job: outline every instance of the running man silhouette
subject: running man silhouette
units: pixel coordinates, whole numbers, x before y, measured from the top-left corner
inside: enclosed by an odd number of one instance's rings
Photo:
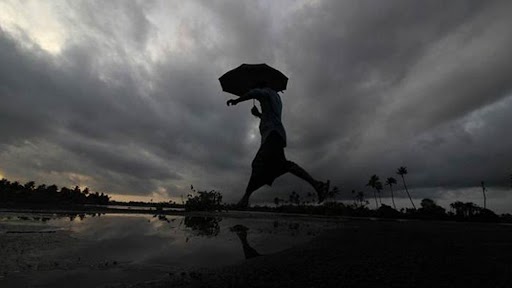
[[[286,147],[286,133],[283,125],[281,121],[282,109],[282,104],[281,99],[277,92],[270,88],[263,82],[259,82],[248,92],[237,99],[231,99],[227,101],[227,106],[237,105],[238,103],[252,99],[258,100],[261,106],[261,112],[254,105],[250,112],[260,119],[259,129],[261,136],[261,145],[252,163],[252,173],[244,195],[237,205],[241,208],[247,207],[249,203],[249,199],[252,193],[266,184],[271,186],[274,180],[285,173],[289,172],[311,184],[317,193],[318,203],[321,203],[325,198],[329,189],[329,181],[324,183],[315,179],[301,167],[295,163],[286,159],[284,152],[284,147]]]

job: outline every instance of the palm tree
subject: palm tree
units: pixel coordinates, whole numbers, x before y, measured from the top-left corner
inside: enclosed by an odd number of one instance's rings
[[[356,193],[356,191],[354,190],[352,190],[352,193],[354,197],[354,207],[359,208],[359,207],[363,207],[363,203],[365,202],[364,197],[364,192],[361,191]]]
[[[414,209],[416,210],[416,208],[409,193],[405,182],[404,175],[406,175],[408,172],[406,167],[402,166],[400,167],[399,167],[396,173],[402,177],[403,183],[407,194],[412,204]]]
[[[390,187],[392,199],[393,206],[396,211],[396,207],[394,199],[394,195],[392,186],[398,183],[395,178],[391,177],[390,177],[386,179],[386,185],[388,185]]]
[[[359,207],[364,207],[364,206],[369,204],[369,202],[364,199],[364,193],[363,191],[359,191],[357,194],[356,198],[360,205]]]
[[[366,186],[367,186],[374,188],[377,192],[381,193],[378,190],[379,187],[382,188],[382,184],[380,183],[379,178],[376,174],[372,175],[369,181]],[[376,202],[376,208],[378,208],[377,196],[374,190],[375,204]]]
[[[481,185],[484,199],[484,209],[486,209],[486,193],[485,193],[487,190],[485,186],[485,185],[484,181],[481,181]]]
[[[379,197],[379,201],[380,205],[382,205],[381,192],[381,191],[383,188],[382,182],[378,181],[375,186],[375,188],[377,191],[377,193]]]

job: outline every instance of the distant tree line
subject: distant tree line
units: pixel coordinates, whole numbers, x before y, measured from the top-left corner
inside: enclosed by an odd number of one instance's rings
[[[512,214],[506,214],[499,215],[488,209],[479,206],[471,202],[462,202],[458,201],[451,203],[449,211],[438,205],[431,199],[426,198],[421,201],[420,208],[416,209],[410,208],[404,208],[397,210],[390,206],[383,204],[377,209],[369,209],[369,201],[362,200],[349,204],[333,201],[324,203],[320,205],[312,205],[302,202],[299,204],[285,202],[281,205],[271,206],[266,205],[262,206],[256,205],[247,209],[253,211],[258,211],[320,215],[352,217],[374,217],[383,218],[406,219],[443,220],[480,222],[512,222]],[[226,210],[237,210],[236,205],[226,204],[224,206]]]
[[[109,204],[109,196],[103,193],[94,192],[90,192],[88,188],[81,189],[77,186],[73,189],[65,187],[60,188],[55,185],[48,186],[44,184],[36,186],[35,181],[30,181],[24,184],[20,184],[18,181],[11,182],[5,178],[0,181],[0,206],[6,206],[41,205],[52,206],[71,205],[95,204],[104,205]]]
[[[333,198],[340,193],[340,189],[335,187],[327,193],[327,201],[321,205],[311,205],[315,203],[315,195],[308,193],[303,199],[297,192],[292,191],[287,200],[277,197],[274,198],[274,207],[264,206],[255,206],[247,209],[258,211],[266,211],[292,213],[301,213],[321,215],[337,215],[342,216],[396,218],[415,219],[446,220],[492,222],[512,222],[512,214],[506,214],[498,215],[491,210],[487,208],[487,189],[484,181],[480,182],[483,198],[483,208],[474,203],[457,201],[450,204],[449,211],[438,205],[433,200],[426,198],[421,201],[421,207],[417,208],[412,198],[405,180],[405,177],[408,173],[407,167],[401,166],[395,172],[402,180],[403,187],[410,201],[412,208],[404,208],[397,210],[395,202],[395,191],[393,188],[398,182],[394,177],[388,177],[384,184],[389,187],[393,207],[386,205],[382,203],[382,197],[383,185],[378,176],[374,174],[370,178],[366,186],[372,188],[375,205],[375,209],[369,209],[370,202],[366,198],[365,191],[360,191],[352,190],[352,194],[353,202],[349,204],[338,202],[333,200],[329,201],[329,198]],[[238,209],[235,205],[227,204],[225,209]],[[512,175],[510,175],[510,185],[512,188]]]

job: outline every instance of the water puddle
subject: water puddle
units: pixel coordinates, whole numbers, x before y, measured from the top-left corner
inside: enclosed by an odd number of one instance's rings
[[[235,218],[174,216],[133,214],[73,214],[67,215],[2,213],[0,217],[0,249],[6,260],[0,267],[0,286],[5,287],[38,286],[43,287],[68,287],[70,283],[78,283],[73,287],[87,287],[156,280],[199,268],[210,268],[239,263],[247,259],[277,252],[311,240],[316,235],[325,230],[341,226],[343,222],[325,221],[316,221],[306,218],[280,218],[276,216],[260,217],[240,216]]]

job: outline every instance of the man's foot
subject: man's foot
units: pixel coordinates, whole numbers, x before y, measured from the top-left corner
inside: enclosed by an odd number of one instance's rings
[[[318,180],[315,186],[315,189],[317,193],[318,200],[318,204],[322,203],[325,199],[327,196],[329,190],[330,182],[328,179],[325,183]]]

